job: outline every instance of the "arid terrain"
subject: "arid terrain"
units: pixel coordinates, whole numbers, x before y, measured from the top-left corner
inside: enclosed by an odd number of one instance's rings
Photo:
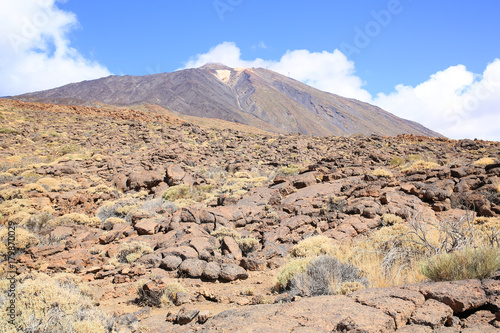
[[[500,328],[500,254],[500,143],[475,140],[454,140],[411,135],[389,137],[377,135],[319,136],[273,133],[240,124],[205,118],[181,118],[157,106],[115,107],[101,105],[93,107],[52,105],[0,99],[0,252],[3,257],[0,267],[1,276],[15,276],[15,325],[9,323],[7,294],[0,296],[0,326],[8,332],[442,332],[498,332]],[[9,226],[16,225],[15,240],[10,244]],[[9,291],[10,280],[2,279],[1,289]]]

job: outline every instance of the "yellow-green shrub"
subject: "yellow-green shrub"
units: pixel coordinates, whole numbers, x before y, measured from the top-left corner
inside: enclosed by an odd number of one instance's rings
[[[38,238],[25,229],[17,227],[14,232],[15,234],[15,239],[13,240],[14,244],[15,254],[22,252],[33,246],[40,244]],[[0,230],[0,258],[3,259],[5,255],[9,252],[6,244],[8,244],[9,231],[6,227]]]
[[[396,215],[392,214],[383,214],[382,217],[382,222],[384,226],[388,226],[396,224],[403,223],[403,219],[400,217]]]
[[[122,263],[130,263],[134,262],[146,254],[152,253],[153,249],[147,244],[143,242],[135,241],[125,243],[121,243],[120,247],[116,255],[117,260]]]
[[[307,238],[301,241],[293,247],[290,253],[290,257],[304,257],[319,256],[325,254],[331,254],[334,250],[334,244],[332,240],[326,236],[320,235]]]
[[[297,258],[289,260],[280,270],[276,278],[274,289],[277,291],[284,291],[288,287],[291,280],[298,274],[302,273],[306,271],[309,264],[315,257],[300,257],[302,258]]]
[[[97,228],[101,226],[101,220],[97,217],[88,217],[87,215],[79,213],[70,213],[62,216],[54,220],[54,225],[60,225],[72,223],[89,226],[92,227],[97,227]]]
[[[393,177],[393,173],[390,171],[386,169],[382,168],[377,168],[379,169],[375,169],[372,173],[374,176],[381,177],[386,177],[388,178]]]
[[[495,159],[494,158],[484,157],[474,162],[474,165],[481,166],[490,165],[488,164],[493,164],[495,163]]]
[[[434,256],[420,263],[419,268],[422,273],[430,279],[434,281],[449,281],[471,279],[482,279],[492,276],[500,267],[500,249],[491,247],[484,246],[477,248],[471,248],[469,247],[449,253],[442,253]]]
[[[15,328],[12,332],[25,332],[29,328],[33,331],[42,333],[57,332],[106,332],[110,327],[111,320],[109,316],[94,307],[94,303],[90,297],[81,292],[80,286],[70,280],[62,281],[44,274],[37,273],[30,275],[18,277],[18,282],[15,295],[16,313],[14,320]],[[13,329],[9,322],[11,318],[7,316],[8,301],[0,305],[0,327]],[[9,280],[2,280],[0,287],[2,293],[9,289]]]

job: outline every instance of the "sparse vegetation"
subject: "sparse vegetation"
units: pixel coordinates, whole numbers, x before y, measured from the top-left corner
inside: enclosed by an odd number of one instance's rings
[[[433,281],[447,281],[471,279],[483,279],[492,276],[500,267],[500,249],[491,247],[482,247],[476,248],[467,247],[448,253],[441,253],[421,262],[419,267],[421,272],[427,277]]]
[[[221,240],[226,236],[231,237],[237,242],[243,254],[246,255],[251,252],[255,250],[258,246],[259,242],[256,238],[252,237],[243,237],[235,230],[231,228],[225,227],[220,227],[212,232],[211,235]]]
[[[341,288],[343,292],[348,292],[345,282],[362,284],[364,287],[368,286],[368,280],[363,276],[363,272],[351,265],[342,263],[334,257],[330,255],[322,255],[310,261],[307,265],[305,271],[299,272],[289,280],[287,288],[290,289],[292,294],[311,296],[330,295],[339,293]],[[353,284],[351,287],[355,287]]]
[[[29,248],[38,245],[39,241],[38,237],[34,235],[27,230],[19,227],[16,227],[14,233],[15,231],[15,237],[10,237],[14,239],[14,249],[7,249],[7,239],[9,236],[9,229],[5,228],[0,229],[0,261],[5,260],[6,256],[9,252],[14,256],[24,252]]]
[[[495,159],[493,158],[488,157],[484,157],[474,162],[474,165],[480,166],[484,166],[488,165],[493,164],[495,163]]]
[[[11,328],[11,332],[38,332],[42,333],[61,332],[110,332],[114,323],[111,317],[95,307],[92,299],[81,290],[77,282],[69,280],[60,280],[57,276],[53,277],[43,274],[35,274],[20,276],[16,290],[16,314],[14,320],[14,327],[8,322],[10,318],[6,309],[9,304],[5,291],[10,282],[3,279],[1,285],[2,292],[0,296],[0,326],[4,328]]]
[[[375,176],[380,177],[384,177],[389,178],[393,177],[393,173],[390,171],[386,169],[382,168],[377,168],[379,169],[376,169],[371,173]]]
[[[293,247],[290,253],[290,257],[301,258],[310,257],[314,257],[326,254],[330,254],[334,252],[334,245],[332,239],[322,235],[318,235],[303,240]]]
[[[79,213],[69,213],[57,218],[53,220],[53,224],[56,225],[64,225],[68,224],[73,223],[81,225],[85,225],[91,227],[100,227],[101,225],[101,220],[97,217],[88,217],[87,215]]]
[[[382,222],[384,226],[389,226],[397,224],[403,223],[403,219],[396,215],[387,213],[382,215]]]
[[[152,290],[145,288],[146,283],[150,283],[151,281],[147,282],[139,282],[137,290],[138,297],[136,300],[137,303],[142,306],[161,307],[174,305],[176,301],[178,293],[187,293],[187,289],[185,288],[179,283],[175,281],[167,282],[164,289],[160,291]]]
[[[144,255],[148,254],[153,252],[153,249],[147,244],[143,242],[135,241],[131,241],[133,242],[121,243],[120,247],[115,257],[121,263],[133,263]]]

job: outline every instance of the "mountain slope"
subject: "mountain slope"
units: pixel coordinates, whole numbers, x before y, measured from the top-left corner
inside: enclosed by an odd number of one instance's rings
[[[275,132],[298,132],[303,134],[322,135],[378,134],[391,136],[404,133],[432,136],[441,136],[417,123],[399,118],[375,106],[355,100],[320,91],[307,85],[274,72],[260,68],[231,68],[218,64],[208,64],[199,68],[182,70],[174,72],[143,76],[112,76],[95,80],[70,84],[59,88],[17,96],[12,98],[32,102],[47,102],[61,104],[91,105],[96,102],[121,106],[128,106],[142,104],[156,104],[178,114],[200,117],[221,119],[244,124]]]

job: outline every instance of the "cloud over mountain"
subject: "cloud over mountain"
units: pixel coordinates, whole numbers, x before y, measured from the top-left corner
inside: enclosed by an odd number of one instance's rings
[[[0,96],[12,95],[28,91],[42,90],[59,86],[67,83],[102,77],[110,74],[107,68],[94,61],[87,59],[71,46],[68,34],[79,25],[76,16],[72,13],[61,10],[56,6],[56,0],[27,0],[19,1],[1,0],[0,23],[0,83]]]

